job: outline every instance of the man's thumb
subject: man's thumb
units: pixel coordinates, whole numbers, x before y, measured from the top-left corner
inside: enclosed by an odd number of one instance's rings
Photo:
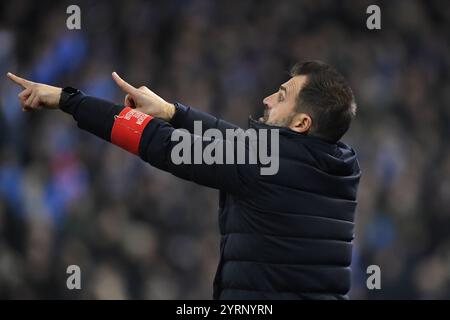
[[[137,89],[128,83],[124,80],[115,72],[113,72],[112,75],[113,80],[114,80],[119,87],[125,92],[131,95],[133,95],[137,93],[138,89]]]

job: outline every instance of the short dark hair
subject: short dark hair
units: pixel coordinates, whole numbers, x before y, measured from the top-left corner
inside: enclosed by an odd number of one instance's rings
[[[320,61],[306,61],[295,64],[291,70],[291,76],[303,75],[307,76],[306,83],[301,89],[297,97],[297,104],[296,111],[309,114],[312,119],[312,126],[309,132],[312,135],[317,136],[329,141],[336,142],[344,135],[349,128],[350,124],[356,113],[356,103],[351,89],[344,77],[332,67],[325,63]]]

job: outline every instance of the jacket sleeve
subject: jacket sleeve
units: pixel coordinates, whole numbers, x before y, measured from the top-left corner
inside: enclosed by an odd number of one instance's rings
[[[176,111],[173,117],[170,121],[170,124],[175,128],[182,128],[187,130],[191,133],[194,133],[194,121],[201,121],[203,130],[206,130],[212,128],[219,129],[224,135],[226,129],[238,129],[239,127],[231,123],[225,121],[221,119],[217,118],[212,115],[182,104],[177,102],[175,103]]]
[[[190,160],[183,163],[175,163],[172,151],[179,142],[172,139],[173,133],[176,129],[170,124],[160,119],[154,118],[144,128],[139,144],[139,156],[145,161],[157,168],[169,172],[178,177],[206,186],[236,194],[243,194],[247,193],[250,174],[255,165],[215,163],[207,164],[201,160],[197,165],[194,152],[190,152]],[[111,142],[111,133],[116,116],[123,110],[124,106],[119,105],[80,93],[76,96],[60,103],[60,108],[73,116],[80,128],[94,134],[107,141]],[[208,147],[222,153],[225,160],[229,151],[236,154],[237,148],[245,148],[248,152],[248,145],[241,145],[245,142],[237,141],[233,144],[229,141],[217,138],[206,138],[189,133],[185,130],[184,138],[186,139],[185,146],[189,145],[192,151],[196,146],[204,150]]]
[[[80,92],[77,95],[64,98],[62,95],[59,107],[63,111],[73,116],[77,123],[78,127],[91,133],[109,142],[111,141],[111,133],[115,117],[117,115],[124,109],[124,105],[117,105],[111,102],[101,99],[85,95],[84,93]]]
[[[248,145],[240,141],[231,142],[220,138],[216,138],[208,139],[201,136],[194,135],[184,130],[183,142],[171,139],[175,130],[169,123],[159,119],[152,119],[145,129],[140,142],[139,151],[139,156],[145,161],[155,167],[169,172],[178,177],[206,186],[226,191],[235,194],[245,194],[248,188],[248,183],[251,171],[255,169],[254,165],[244,164],[236,164],[234,160],[229,164],[226,163],[227,153],[237,154],[237,148],[243,148],[248,153]],[[206,164],[203,158],[199,161],[195,159],[195,152],[202,152],[208,148],[213,149],[222,154],[223,163],[214,163]],[[181,143],[184,143],[186,150],[191,150],[186,162],[180,163],[175,161],[175,157],[179,157],[180,153],[173,148]]]

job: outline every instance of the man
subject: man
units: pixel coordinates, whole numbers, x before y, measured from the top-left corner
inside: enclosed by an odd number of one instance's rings
[[[195,121],[202,121],[203,129],[217,128],[222,131],[238,127],[210,115],[178,103],[170,104],[145,87],[135,88],[113,73],[113,79],[126,94],[124,106],[87,96],[75,89],[68,87],[64,89],[31,82],[9,73],[8,78],[25,88],[18,96],[24,111],[40,108],[60,109],[72,115],[80,127],[137,155],[154,166],[182,178],[220,190],[219,211],[219,223],[221,235],[220,260],[214,282],[214,299],[346,299],[350,286],[350,270],[357,188],[361,174],[355,153],[350,147],[339,141],[348,129],[355,114],[356,108],[352,91],[342,76],[331,67],[321,62],[310,61],[297,64],[292,70],[291,78],[280,86],[278,91],[264,99],[264,116],[257,121],[250,118],[249,127],[259,131],[264,129],[279,130],[279,169],[275,175],[262,175],[259,169],[262,164],[204,164],[174,163],[170,153],[177,143],[170,138],[177,128],[183,128],[193,133]],[[200,138],[204,147],[217,143],[219,139]]]

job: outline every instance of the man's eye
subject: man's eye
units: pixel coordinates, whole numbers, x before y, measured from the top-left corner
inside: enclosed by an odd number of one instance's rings
[[[278,98],[278,102],[280,102],[284,101],[284,98],[282,94],[280,93],[279,92]]]

